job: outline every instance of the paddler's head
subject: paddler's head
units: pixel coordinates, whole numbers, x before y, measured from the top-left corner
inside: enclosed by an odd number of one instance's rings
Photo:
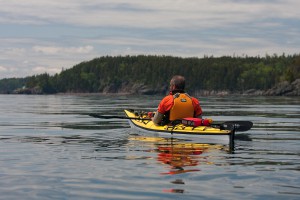
[[[170,92],[177,91],[184,91],[185,85],[185,79],[184,77],[179,75],[174,75],[176,76],[173,76],[170,82]]]

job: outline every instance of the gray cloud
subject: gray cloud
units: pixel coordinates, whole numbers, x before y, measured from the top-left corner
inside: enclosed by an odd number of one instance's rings
[[[300,17],[299,13],[300,1],[294,0],[205,0],[153,0],[149,1],[131,0],[103,0],[83,2],[79,0],[47,0],[43,1],[35,0],[12,0],[8,1],[0,0],[1,5],[0,10],[0,40],[1,44],[0,49],[1,56],[0,61],[0,78],[6,77],[31,75],[43,71],[51,73],[59,72],[62,67],[68,68],[82,61],[105,55],[112,55],[161,54],[187,57],[209,55],[219,56],[226,55],[262,55],[275,53],[280,54],[284,52],[288,54],[299,53]]]

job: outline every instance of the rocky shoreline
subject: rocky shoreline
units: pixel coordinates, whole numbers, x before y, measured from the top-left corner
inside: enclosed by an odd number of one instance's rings
[[[282,82],[278,84],[272,88],[267,90],[261,90],[251,89],[241,92],[236,92],[225,90],[219,91],[211,90],[213,91],[204,90],[200,90],[195,92],[196,95],[203,96],[221,96],[236,95],[263,96],[300,96],[300,79],[298,79],[290,83],[287,81]]]
[[[282,82],[278,84],[272,88],[267,90],[262,90],[250,89],[242,92],[240,91],[235,91],[223,90],[219,91],[215,90],[198,90],[190,94],[197,96],[221,96],[238,95],[261,96],[300,96],[300,78],[290,83],[287,81]],[[129,84],[131,83],[124,83],[121,85],[116,85],[112,84],[103,88],[102,92],[98,92],[101,94],[117,94],[140,95],[155,95],[159,94],[164,95],[168,93],[168,88],[164,86],[163,87],[154,89],[141,83]],[[15,90],[13,94],[43,94],[40,88],[24,88]],[[72,92],[72,94],[77,94],[77,92]]]
[[[278,84],[272,88],[265,91],[259,90],[249,90],[244,92],[243,94],[246,95],[253,95],[272,96],[300,96],[300,79],[298,79],[291,83],[290,83],[287,81],[282,82]]]
[[[193,93],[193,95],[198,96],[219,96],[238,95],[261,96],[300,96],[300,78],[290,83],[287,81],[282,82],[278,84],[272,88],[267,90],[262,90],[250,89],[242,92],[240,91],[235,91],[223,90],[219,91],[213,90],[198,90]],[[127,83],[123,83],[120,87],[113,85],[108,86],[104,88],[102,93],[105,94],[119,93],[122,94],[139,94],[143,95],[166,94],[168,91],[168,87],[163,87],[154,89],[141,83],[132,85]]]
[[[298,79],[291,83],[290,83],[287,81],[281,83],[271,89],[267,91],[266,92],[264,95],[281,96],[300,96],[300,79]]]

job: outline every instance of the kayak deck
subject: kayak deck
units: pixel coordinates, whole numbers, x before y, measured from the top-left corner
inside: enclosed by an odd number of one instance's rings
[[[139,118],[137,119],[129,119],[130,124],[132,129],[139,131],[139,132],[156,134],[160,136],[191,140],[195,141],[195,139],[200,142],[211,143],[228,143],[232,134],[233,130],[222,130],[218,128],[207,126],[201,126],[195,127],[187,126],[182,124],[174,125],[169,125],[159,126],[154,124],[151,120],[147,119],[149,117],[145,115],[138,115],[133,112],[135,111],[127,110],[123,110],[128,118]]]

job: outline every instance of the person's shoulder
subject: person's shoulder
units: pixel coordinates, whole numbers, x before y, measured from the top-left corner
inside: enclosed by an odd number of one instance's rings
[[[198,101],[198,99],[193,96],[192,96],[187,93],[184,94],[186,95],[192,99],[194,101]]]
[[[196,102],[200,102],[199,101],[197,98],[193,97],[190,97],[192,98],[192,101]]]
[[[166,96],[160,101],[166,103],[172,101],[173,101],[173,95],[170,94]]]
[[[166,96],[162,99],[162,101],[166,101],[173,100],[173,95],[170,94]]]

